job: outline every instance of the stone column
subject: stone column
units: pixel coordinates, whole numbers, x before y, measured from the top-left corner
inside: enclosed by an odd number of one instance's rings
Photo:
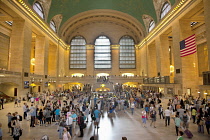
[[[142,73],[140,69],[141,69],[141,65],[140,67],[141,63],[141,58],[140,53],[140,49],[136,47],[136,75],[139,75],[139,77]]]
[[[112,59],[112,68],[111,75],[119,75],[120,74],[119,69],[120,65],[119,60],[120,50],[119,52],[120,45],[112,45],[114,46],[110,46],[112,47],[111,51]]]
[[[156,54],[156,48],[154,43],[150,43],[152,44],[148,45],[148,49],[147,53],[148,57],[148,65],[147,63],[148,67],[148,77],[156,77],[157,75],[157,66],[156,57],[157,59]]]
[[[65,69],[64,69],[66,64],[67,65],[69,65],[69,63],[67,63],[65,64],[65,51],[59,44],[58,46],[58,61],[57,59],[58,63],[57,71],[58,77],[64,77],[65,75]]]
[[[169,54],[169,45],[168,36],[166,35],[162,35],[160,36],[155,40],[156,44],[155,43],[156,47],[157,67],[157,72],[160,72],[160,75],[163,76],[170,76],[170,69]]]
[[[56,45],[51,45],[49,48],[49,52],[48,57],[49,55],[48,60],[48,75],[53,76],[51,77],[56,77],[57,75],[57,59],[58,61],[57,52],[58,50],[56,49],[58,49]]]
[[[209,8],[210,4],[210,0],[203,0],[204,8],[204,17],[206,29],[206,35],[208,50],[208,66],[209,66],[208,70],[210,70],[210,6]]]
[[[36,36],[35,49],[35,74],[42,75],[48,75],[48,60],[49,42],[48,38],[47,38],[43,36]]]
[[[174,57],[175,69],[180,69],[182,73],[178,74],[175,73],[175,83],[179,83],[182,84],[182,89],[180,93],[183,94],[185,94],[186,93],[188,88],[190,88],[192,92],[191,93],[191,94],[195,94],[197,88],[196,85],[196,81],[197,79],[195,62],[197,55],[197,53],[189,55],[184,57],[180,57],[180,46],[179,42],[192,35],[193,33],[191,30],[190,21],[186,20],[180,20],[179,22],[178,20],[174,26],[172,26],[173,40]]]
[[[89,76],[90,75],[91,76],[95,76],[94,73],[94,45],[86,45],[87,49],[87,53],[86,68],[86,75]]]
[[[30,54],[31,46],[32,34],[31,25],[26,21],[18,19],[14,19],[13,21],[12,30],[10,41],[10,47],[9,64],[9,68],[7,68],[11,71],[22,72],[30,72]]]

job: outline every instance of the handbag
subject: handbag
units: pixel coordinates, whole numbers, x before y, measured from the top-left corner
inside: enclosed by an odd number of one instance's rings
[[[199,123],[199,125],[204,125],[204,122],[201,120]]]

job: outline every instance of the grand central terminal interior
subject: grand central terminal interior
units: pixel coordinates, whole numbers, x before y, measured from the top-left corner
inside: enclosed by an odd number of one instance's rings
[[[161,93],[167,99],[175,95],[180,96],[199,97],[210,101],[210,53],[207,51],[210,50],[210,0],[0,0],[0,96],[6,99],[5,104],[5,109],[0,111],[1,115],[1,119],[7,121],[6,114],[16,110],[22,112],[22,108],[13,108],[14,98],[26,98],[28,94],[67,90],[72,91],[99,93],[112,94],[127,88],[136,88]],[[167,138],[176,139],[175,130],[174,125],[168,130],[164,125],[158,128],[153,131],[149,129],[141,128],[136,123],[140,117],[122,113],[122,116],[116,116],[116,122],[107,126],[106,121],[110,121],[107,117],[103,118],[98,134],[98,139],[117,140],[124,136],[131,140],[138,140],[145,134],[145,140],[155,139],[166,140]],[[43,135],[28,129],[40,129],[39,128],[27,128],[27,134],[25,134],[19,139],[32,139],[37,135]],[[209,139],[209,135],[201,135],[196,132],[197,128],[196,125],[192,127],[196,134],[193,139],[199,138],[205,140]],[[11,137],[7,136],[7,124],[3,125],[4,136],[5,140],[14,139]],[[129,130],[123,128],[121,132],[125,134],[116,138],[121,127],[125,127],[122,123],[123,121],[128,126]],[[85,130],[83,139],[88,140],[93,132]],[[47,129],[42,127],[39,132],[47,132],[54,131],[54,126]],[[52,140],[58,139],[57,132],[52,132]],[[109,127],[116,127],[112,130],[107,130],[106,126]],[[170,135],[164,132],[169,130]],[[27,126],[27,121],[22,126]],[[136,113],[141,114],[140,109]],[[71,139],[82,139],[77,137]],[[90,129],[88,124],[86,129]],[[137,131],[142,131],[137,135]]]

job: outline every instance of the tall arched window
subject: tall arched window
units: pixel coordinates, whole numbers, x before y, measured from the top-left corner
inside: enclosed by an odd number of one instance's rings
[[[149,30],[149,32],[155,27],[155,23],[154,20],[151,20],[149,24],[148,32]]]
[[[33,8],[42,19],[44,19],[44,11],[40,3],[36,2],[33,4]]]
[[[84,38],[80,36],[78,36],[74,37],[71,41],[70,54],[70,68],[77,68],[75,69],[79,68],[77,69],[82,68],[86,68],[86,42]]]
[[[105,36],[99,36],[95,41],[94,59],[94,68],[101,69],[111,68],[111,50],[110,43],[111,45],[109,38],[108,38]]]
[[[161,20],[170,10],[171,9],[171,5],[167,2],[165,2],[161,10],[160,16]]]
[[[119,59],[120,63],[119,61],[120,65],[120,68],[134,68],[136,67],[136,63],[135,48],[134,40],[129,36],[123,36],[120,40],[119,45],[120,43],[120,61]]]
[[[56,32],[57,32],[56,25],[54,21],[52,19],[50,22],[50,27]]]

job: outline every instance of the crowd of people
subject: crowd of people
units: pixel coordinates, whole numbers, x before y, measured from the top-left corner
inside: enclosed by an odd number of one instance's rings
[[[89,121],[93,123],[97,131],[100,127],[100,117],[107,111],[109,117],[112,117],[119,112],[129,112],[133,115],[135,115],[135,110],[137,109],[141,110],[142,125],[144,128],[151,127],[158,127],[156,124],[157,118],[165,120],[163,126],[168,127],[174,120],[175,128],[175,133],[178,137],[179,140],[183,139],[182,135],[187,132],[190,124],[197,124],[198,128],[198,133],[204,133],[204,125],[208,134],[209,134],[210,124],[210,104],[204,99],[188,97],[174,96],[170,100],[169,98],[164,106],[162,100],[167,100],[162,98],[162,93],[155,92],[148,90],[142,90],[135,88],[126,88],[126,90],[120,91],[106,98],[101,98],[88,92],[71,92],[71,90],[47,92],[32,94],[27,93],[27,101],[23,102],[23,117],[17,112],[5,114],[8,118],[8,127],[10,135],[16,140],[19,140],[22,134],[21,121],[30,121],[30,127],[35,127],[38,125],[47,127],[53,124],[57,125],[58,137],[59,139],[68,140],[76,136],[76,129],[79,128],[80,134],[78,137],[84,137],[84,131]],[[14,100],[14,105],[20,107],[21,103],[18,103],[18,100]],[[0,124],[0,140],[2,139],[1,122]],[[94,140],[94,135],[90,139]],[[147,124],[149,121],[149,127]]]

